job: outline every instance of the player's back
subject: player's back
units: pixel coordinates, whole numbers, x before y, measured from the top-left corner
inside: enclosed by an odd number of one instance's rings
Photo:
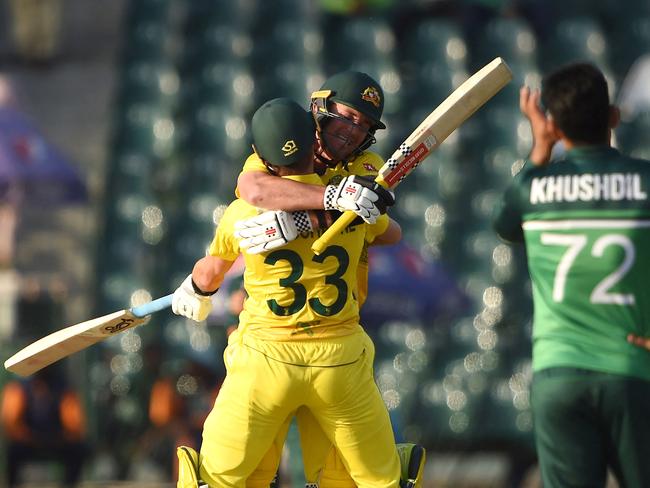
[[[612,148],[591,147],[571,150],[565,160],[543,168],[534,168],[521,175],[517,188],[535,303],[534,352],[534,368],[539,369],[551,366],[578,366],[621,374],[634,373],[650,379],[650,355],[642,354],[625,341],[627,333],[650,335],[650,287],[646,286],[650,256],[650,163],[625,157]]]
[[[244,253],[245,267],[244,280],[248,297],[240,317],[240,327],[259,338],[283,341],[300,340],[344,336],[360,331],[359,320],[359,306],[355,295],[358,263],[363,249],[365,240],[372,232],[368,226],[363,224],[350,227],[343,232],[318,256],[311,251],[311,245],[320,235],[315,232],[302,233],[298,238],[281,248],[257,255]],[[232,235],[235,221],[255,214],[258,210],[241,200],[237,200],[228,207],[220,224],[211,251],[220,255],[234,257],[239,253],[238,242]]]

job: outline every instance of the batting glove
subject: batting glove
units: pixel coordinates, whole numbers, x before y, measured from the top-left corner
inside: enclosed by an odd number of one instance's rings
[[[369,178],[354,175],[356,176],[349,176],[342,180],[338,186],[332,185],[328,185],[325,190],[324,199],[324,206],[325,210],[352,211],[364,220],[367,224],[374,224],[379,216],[387,211],[385,209],[395,203],[394,193],[390,190],[384,188]]]
[[[212,302],[210,296],[213,292],[202,292],[193,284],[191,273],[174,292],[172,300],[172,309],[173,313],[189,318],[197,322],[202,322],[207,318],[212,308]]]
[[[234,236],[240,240],[240,247],[250,254],[259,254],[283,246],[296,239],[300,233],[312,231],[313,229],[310,219],[306,211],[287,212],[283,211],[267,211],[254,217],[236,222]]]

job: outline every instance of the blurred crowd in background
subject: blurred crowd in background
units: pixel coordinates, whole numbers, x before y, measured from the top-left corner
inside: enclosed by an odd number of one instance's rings
[[[205,251],[221,213],[233,198],[236,178],[250,149],[248,126],[251,114],[264,100],[286,95],[306,104],[327,75],[348,68],[367,72],[378,80],[386,92],[385,129],[372,149],[386,159],[427,114],[473,72],[496,56],[504,57],[516,79],[453,136],[399,188],[393,215],[404,228],[404,245],[370,251],[370,293],[361,318],[377,345],[376,378],[393,419],[397,440],[421,443],[431,451],[430,467],[449,453],[500,453],[498,461],[478,462],[476,486],[520,486],[534,463],[528,390],[530,379],[530,289],[521,251],[501,243],[490,229],[489,218],[495,200],[526,156],[531,136],[518,109],[518,86],[537,84],[543,71],[576,59],[588,59],[604,70],[625,117],[615,142],[631,155],[650,157],[647,135],[650,124],[650,4],[645,0],[629,0],[624,8],[615,0],[124,0],[111,6],[101,31],[108,34],[85,47],[91,60],[95,49],[112,47],[107,62],[114,81],[103,89],[106,118],[96,149],[96,166],[71,158],[75,144],[90,144],[81,137],[62,148],[48,137],[58,124],[82,131],[66,114],[50,114],[45,126],[28,89],[47,85],[18,86],[31,76],[56,81],[56,71],[76,61],[70,55],[85,39],[66,37],[85,11],[101,25],[105,2],[62,0],[0,0],[0,233],[0,350],[5,358],[24,345],[63,326],[147,301],[173,290]],[[75,482],[118,480],[168,483],[175,479],[175,445],[199,446],[201,427],[225,373],[221,355],[244,298],[239,268],[215,297],[218,306],[206,324],[196,325],[165,311],[155,315],[147,325],[111,339],[25,380],[0,372],[3,469],[10,487],[34,477]],[[439,466],[433,477],[451,482],[471,472],[458,460],[453,468]],[[62,106],[89,105],[101,85],[77,84],[90,95],[71,96]],[[299,475],[289,466],[284,477],[299,487]],[[291,466],[297,464],[298,445],[290,444]]]

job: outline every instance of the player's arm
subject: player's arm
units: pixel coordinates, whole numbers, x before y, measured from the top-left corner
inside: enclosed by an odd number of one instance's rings
[[[388,226],[385,231],[381,234],[376,236],[370,245],[391,245],[396,244],[401,241],[402,235],[402,231],[400,226],[394,219],[388,218],[389,221]]]
[[[386,213],[387,207],[394,204],[394,193],[366,178],[351,176],[343,180],[338,186],[332,185],[325,186],[325,210],[300,210],[294,211],[270,210],[256,216],[235,222],[235,237],[240,240],[239,246],[250,254],[257,254],[283,246],[297,238],[301,233],[328,229],[340,214],[340,210],[351,210],[357,214],[358,218],[370,224],[375,224],[380,216]],[[286,179],[270,176],[276,181]]]
[[[227,272],[232,266],[234,262],[215,256],[207,255],[196,262],[191,275],[196,287],[203,292],[212,294],[216,292],[221,285]]]
[[[524,195],[525,190],[528,186],[529,172],[530,163],[526,162],[523,169],[517,174],[514,177],[501,197],[496,203],[492,216],[492,225],[494,230],[501,239],[509,243],[520,243],[524,241],[524,235],[522,225],[523,219],[522,200],[528,200]]]
[[[235,225],[235,237],[240,240],[238,245],[249,254],[257,254],[281,247],[296,239],[299,234],[325,230],[331,226],[342,213],[338,211],[311,210],[309,211],[267,211],[254,217],[237,221]],[[401,240],[401,229],[397,223],[384,214],[373,226],[380,225],[382,218],[391,221],[390,228],[386,228],[386,237],[378,238],[372,244],[392,244]],[[362,219],[358,218],[359,224],[363,223]]]
[[[531,91],[527,86],[523,86],[520,90],[520,109],[523,115],[529,120],[533,137],[533,145],[528,159],[536,166],[542,166],[546,165],[550,162],[553,146],[560,140],[560,136],[555,125],[550,118],[546,116],[540,105],[540,90]]]
[[[239,176],[236,192],[237,196],[255,207],[270,210],[280,210],[289,211],[319,209],[330,210],[351,211],[368,223],[373,223],[381,212],[377,210],[381,206],[390,206],[394,201],[393,195],[386,201],[386,191],[374,182],[374,177],[364,178],[356,175],[359,169],[367,172],[372,170],[380,158],[372,153],[366,156],[368,161],[352,175],[345,178],[337,185],[323,186],[309,182],[281,181],[258,155],[254,153],[248,157]]]
[[[217,292],[226,274],[234,262],[215,256],[209,255],[202,258],[196,262],[192,272],[174,292],[172,302],[172,309],[175,314],[187,317],[198,322],[205,320],[211,311],[212,305],[211,296]]]
[[[238,177],[237,189],[241,198],[248,203],[256,207],[271,210],[277,210],[294,211],[308,209],[324,209],[325,186],[309,184],[275,176],[263,171],[244,171]]]
[[[633,334],[628,334],[627,341],[639,347],[650,351],[650,337],[646,337],[640,336]]]
[[[390,190],[386,190],[371,179],[354,175],[346,177],[337,185],[320,186],[280,178],[262,171],[244,171],[239,175],[237,190],[240,197],[248,203],[256,207],[271,210],[280,210],[288,212],[309,209],[317,209],[345,211],[351,211],[368,223],[373,223],[386,207],[394,204],[394,195]]]
[[[509,243],[523,242],[524,238],[521,217],[519,213],[503,199],[497,204],[492,223],[495,231],[500,238]]]

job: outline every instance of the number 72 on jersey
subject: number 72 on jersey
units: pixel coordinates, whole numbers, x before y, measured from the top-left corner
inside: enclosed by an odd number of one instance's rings
[[[627,280],[633,279],[634,265],[637,260],[637,246],[627,232],[642,222],[619,220],[564,220],[562,221],[529,221],[523,223],[529,255],[536,254],[536,258],[530,261],[549,263],[543,269],[553,269],[552,286],[552,300],[558,304],[564,301],[568,289],[590,290],[589,298],[590,304],[617,305],[633,305],[637,302],[633,293],[624,293],[620,286]],[[592,280],[597,271],[602,269],[602,277],[594,283],[578,281],[583,279]],[[542,266],[540,270],[530,270],[543,280]],[[571,286],[566,285],[572,279]],[[590,272],[584,273],[585,268]]]

